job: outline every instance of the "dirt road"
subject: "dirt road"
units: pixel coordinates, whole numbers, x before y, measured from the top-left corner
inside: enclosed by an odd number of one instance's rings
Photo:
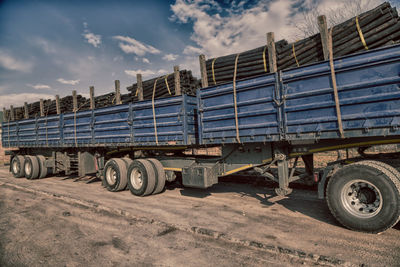
[[[379,235],[364,234],[345,229],[336,223],[324,202],[316,199],[316,191],[295,190],[289,197],[276,197],[270,187],[222,182],[208,190],[186,189],[172,185],[162,194],[142,198],[133,196],[129,191],[114,193],[106,191],[99,182],[88,184],[66,180],[61,177],[52,177],[34,181],[12,178],[5,167],[0,169],[0,266],[130,266],[135,265],[176,266],[240,266],[244,265],[259,266],[316,265],[343,265],[348,266],[365,264],[375,266],[400,266],[400,225]]]

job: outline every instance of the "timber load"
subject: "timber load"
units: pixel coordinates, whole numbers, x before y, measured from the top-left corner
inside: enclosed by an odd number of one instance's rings
[[[174,73],[172,73],[167,75],[158,77],[148,80],[142,82],[143,92],[143,100],[152,100],[154,85],[155,87],[155,98],[167,97],[175,94],[175,82]],[[193,77],[191,70],[179,70],[180,89],[182,94],[191,95],[196,95],[196,91],[200,86],[200,82],[197,78]],[[131,86],[127,87],[127,90],[131,92],[132,97],[131,101],[138,101],[139,92],[137,82]],[[122,103],[127,103],[123,101],[128,101],[128,96],[122,96],[123,100]]]
[[[331,28],[333,51],[334,58],[388,45],[396,43],[400,40],[400,27],[399,18],[396,9],[391,7],[389,3],[386,2],[371,10],[361,14]],[[236,79],[255,77],[263,74],[271,72],[269,65],[268,50],[267,46],[262,46],[257,48],[240,53],[209,59],[206,62],[206,66],[208,85],[215,85],[232,82],[235,70],[235,62],[237,59],[236,75]],[[324,60],[323,48],[322,47],[321,36],[319,33],[304,39],[289,44],[285,39],[275,43],[276,54],[277,70],[281,70],[306,65]]]

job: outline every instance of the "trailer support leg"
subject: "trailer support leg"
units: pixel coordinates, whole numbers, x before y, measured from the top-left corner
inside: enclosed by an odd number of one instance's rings
[[[288,162],[285,155],[283,154],[276,154],[275,156],[278,160],[277,159],[278,172],[279,184],[279,188],[275,189],[276,194],[280,196],[284,196],[289,194],[293,191],[292,190],[289,186],[289,173]]]

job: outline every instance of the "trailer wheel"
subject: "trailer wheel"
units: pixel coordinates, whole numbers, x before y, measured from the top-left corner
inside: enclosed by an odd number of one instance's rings
[[[14,177],[16,178],[20,178],[25,176],[24,169],[24,157],[20,155],[15,155],[17,156],[14,156],[11,162],[11,171]]]
[[[125,157],[124,158],[120,158],[125,162],[126,168],[127,171],[129,167],[132,164],[133,160],[129,158]],[[127,182],[128,180],[128,176],[125,177],[127,177],[126,180],[126,185],[124,189],[125,190],[129,190],[128,185],[127,187],[128,182]]]
[[[391,227],[397,223],[400,218],[400,180],[394,174],[384,167],[372,161],[362,161],[342,167],[331,178],[328,183],[327,190],[327,203],[334,217],[343,225],[350,229],[364,232],[375,233],[381,232]]]
[[[142,159],[138,159],[133,161],[128,170],[128,185],[131,193],[137,196],[145,196],[150,194],[154,191],[155,185],[155,181],[156,179],[154,169],[152,165],[148,160]]]
[[[40,179],[46,177],[48,173],[48,170],[46,166],[45,165],[45,160],[46,160],[44,156],[40,155],[36,156],[38,160],[39,166],[39,176],[38,178]]]
[[[114,192],[120,191],[125,189],[127,184],[127,167],[126,162],[121,159],[117,158],[113,158],[109,160],[108,160],[104,168],[104,181],[103,181],[105,186],[109,191]]]
[[[152,164],[155,174],[156,179],[155,180],[155,188],[152,194],[157,194],[163,191],[165,186],[166,177],[165,173],[164,168],[160,161],[156,159],[152,158],[148,158],[147,160]]]
[[[40,170],[38,158],[34,156],[25,156],[24,167],[25,177],[28,179],[38,179]]]

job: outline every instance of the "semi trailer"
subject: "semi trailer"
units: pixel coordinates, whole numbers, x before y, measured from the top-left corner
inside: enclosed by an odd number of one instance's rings
[[[332,214],[344,226],[354,230],[373,233],[381,232],[395,225],[400,220],[400,190],[399,153],[367,154],[366,148],[377,145],[400,143],[400,44],[304,66],[199,89],[196,96],[182,95],[118,105],[102,108],[14,121],[9,120],[2,123],[2,146],[17,149],[10,151],[10,172],[17,178],[37,179],[50,175],[77,175],[81,177],[90,174],[96,174],[106,189],[113,192],[129,189],[134,196],[144,196],[162,193],[166,182],[181,178],[183,186],[207,189],[217,183],[219,177],[250,169],[262,176],[277,183],[276,194],[281,195],[291,194],[290,183],[303,179],[314,179],[318,184],[318,196],[325,199]],[[316,171],[312,155],[319,152],[338,150],[347,148],[358,148],[359,156],[330,162],[324,169]],[[220,155],[200,155],[192,151],[220,147]],[[299,168],[298,162],[301,157],[305,167]]]

